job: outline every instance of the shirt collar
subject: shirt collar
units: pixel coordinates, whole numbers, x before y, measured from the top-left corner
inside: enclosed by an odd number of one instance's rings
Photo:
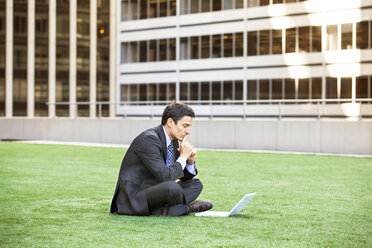
[[[171,144],[172,140],[171,139],[168,135],[166,131],[164,126],[162,126],[166,139],[167,147]]]

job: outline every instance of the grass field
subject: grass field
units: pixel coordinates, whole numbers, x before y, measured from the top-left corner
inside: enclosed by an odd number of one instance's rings
[[[257,192],[257,196],[237,216],[229,218],[204,218],[191,215],[184,217],[148,217],[122,216],[109,214],[109,206],[114,190],[120,165],[125,149],[13,143],[3,142],[0,146],[0,247],[188,247],[372,247],[372,159],[330,156],[266,154],[239,152],[199,151],[197,164],[200,178],[204,184],[204,190],[199,198],[212,201],[216,211],[230,210],[245,193]]]

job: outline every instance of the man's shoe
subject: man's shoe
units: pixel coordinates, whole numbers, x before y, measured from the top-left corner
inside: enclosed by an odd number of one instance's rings
[[[206,211],[212,208],[213,206],[214,205],[210,202],[198,200],[199,201],[194,201],[193,203],[189,204],[190,210],[190,212],[201,212]]]

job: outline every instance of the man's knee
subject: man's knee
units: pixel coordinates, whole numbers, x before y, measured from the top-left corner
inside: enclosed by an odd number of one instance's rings
[[[193,186],[201,190],[199,191],[202,191],[203,187],[203,185],[201,181],[199,179],[195,178],[192,180],[194,180],[193,184],[195,185]]]
[[[169,194],[169,197],[174,199],[175,198],[179,197],[180,194],[183,194],[183,190],[181,186],[180,188],[180,185],[173,181],[169,181],[168,183],[167,181],[167,187],[169,191],[168,190]]]

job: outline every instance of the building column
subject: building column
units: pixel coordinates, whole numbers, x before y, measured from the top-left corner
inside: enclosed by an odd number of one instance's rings
[[[49,61],[48,74],[49,80],[48,78],[49,100],[48,98],[49,103],[53,103],[48,105],[49,111],[49,117],[53,118],[54,116],[55,118],[56,106],[54,103],[56,102],[56,0],[49,0]]]
[[[176,101],[180,101],[180,60],[180,39],[179,35],[180,25],[179,26],[180,8],[181,2],[180,0],[176,0],[176,10],[177,22],[176,26],[177,30],[176,41],[176,61],[177,65],[176,70],[177,79],[176,84]]]
[[[120,6],[121,1],[110,1],[110,41],[109,54],[110,52],[109,61],[109,100],[111,104],[109,106],[109,117],[113,118],[116,117],[116,107],[117,105],[113,103],[116,102],[116,88],[117,86],[116,81],[117,81],[116,68],[120,65],[117,62],[117,51],[120,51],[119,47],[120,47],[117,41],[118,37],[117,36],[118,31],[117,28],[116,23],[120,21],[120,15],[116,15],[120,12],[121,4]],[[120,98],[117,100],[120,101]]]
[[[96,116],[96,93],[97,71],[97,65],[96,67],[97,61],[97,0],[91,0],[90,3],[90,75],[89,79],[90,83],[90,97],[89,99],[90,103],[89,107],[90,111],[90,118],[95,118]]]
[[[70,49],[69,58],[69,101],[70,103],[69,108],[70,118],[75,118],[77,117],[76,94],[76,53],[77,37],[76,39],[77,33],[76,35],[77,27],[76,29],[77,23],[77,0],[71,0],[70,3],[70,42],[69,51]]]
[[[35,81],[35,0],[28,0],[28,33],[27,56],[27,115],[30,119],[34,117],[35,107],[35,99],[34,95]]]
[[[6,56],[5,63],[6,61],[5,82],[5,115],[7,119],[13,117],[13,61],[13,0],[6,0]]]

